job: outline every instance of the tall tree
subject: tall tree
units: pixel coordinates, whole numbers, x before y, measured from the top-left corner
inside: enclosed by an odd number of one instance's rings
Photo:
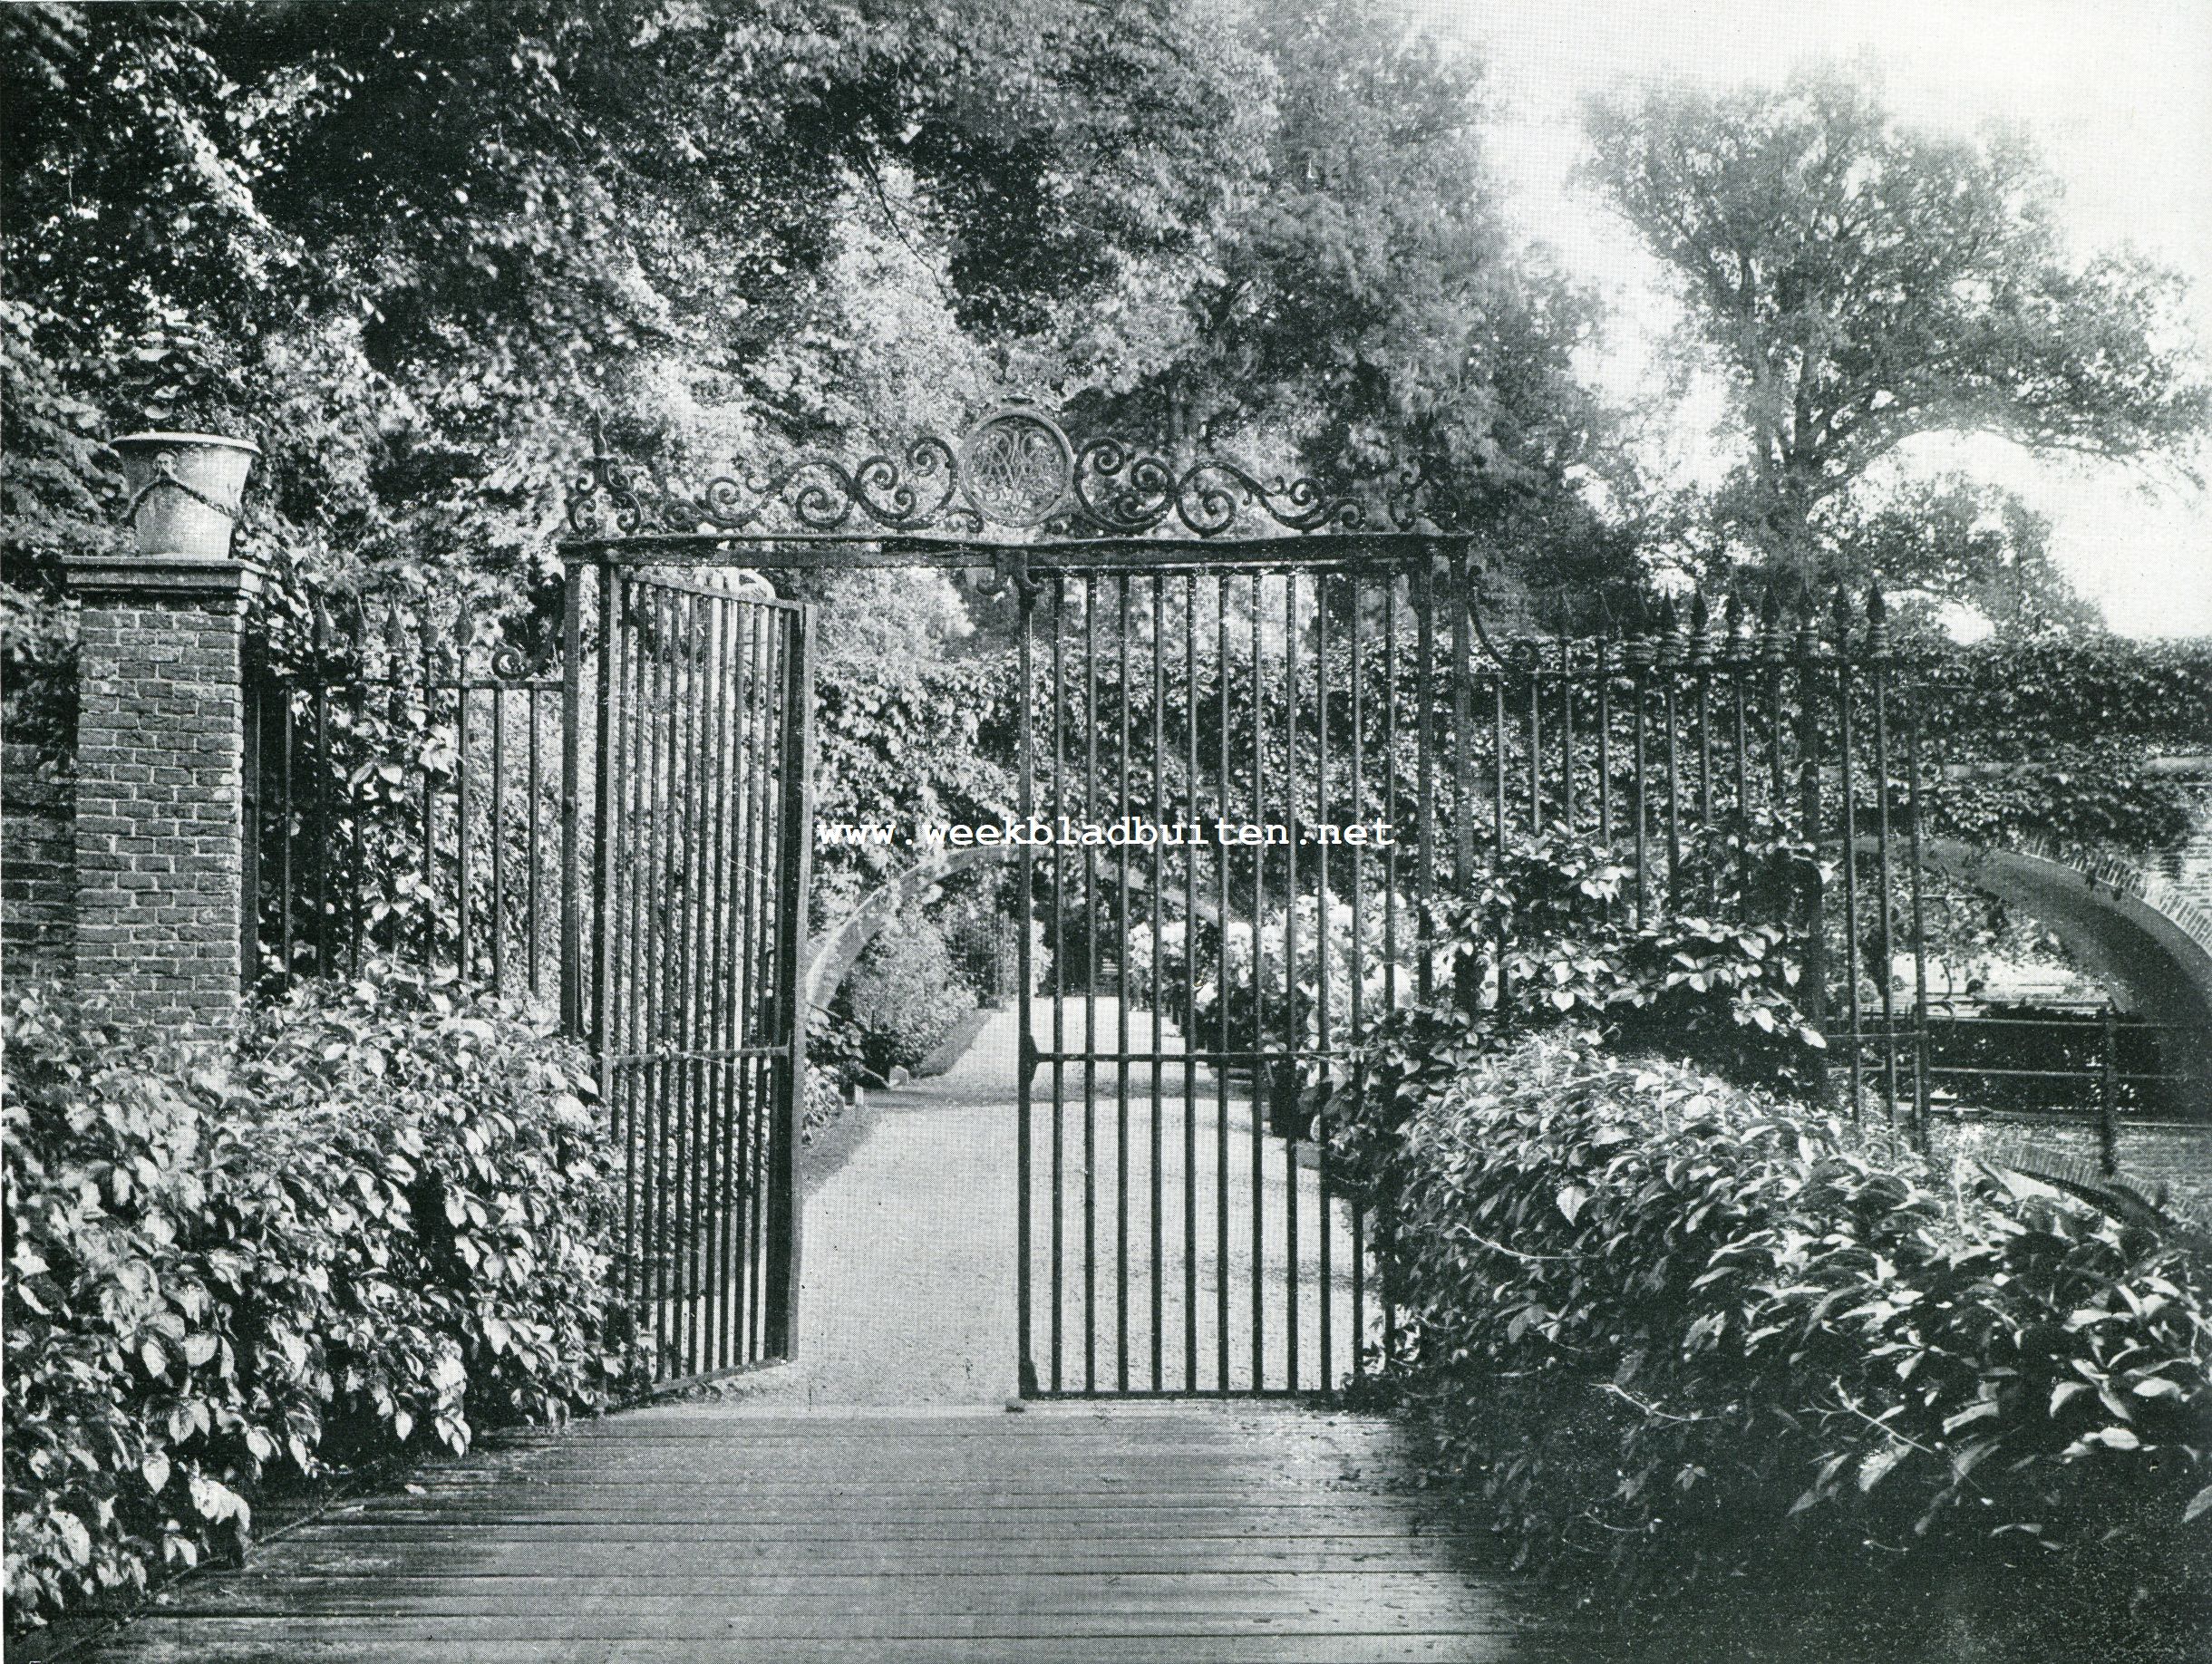
[[[2081,635],[2100,633],[2105,625],[2096,604],[2081,595],[2051,554],[2051,522],[2014,495],[1953,471],[1931,479],[1908,480],[1868,501],[1838,503],[1821,528],[1837,553],[1837,577],[1857,592],[1876,581],[1909,602],[1966,609],[2001,638],[2017,641],[2058,634]]]
[[[2177,317],[2184,280],[2128,253],[2071,259],[2055,221],[2057,187],[2021,133],[1994,130],[1974,141],[1916,131],[1893,121],[1869,76],[1827,67],[1796,73],[1784,86],[1715,93],[1684,88],[1592,101],[1586,121],[1595,154],[1585,174],[1679,279],[1694,343],[1724,363],[1735,382],[1746,459],[1720,501],[1720,513],[1781,565],[1809,572],[1827,564],[1819,512],[1909,437],[1936,431],[1994,432],[2034,450],[2188,464],[2185,447],[2203,429],[2212,396]]]
[[[0,23],[11,165],[5,179],[10,373],[73,400],[63,426],[86,437],[86,411],[119,421],[243,423],[269,451],[258,485],[274,543],[495,565],[538,547],[591,405],[613,406],[633,444],[681,444],[690,411],[734,405],[786,443],[821,436],[857,371],[839,344],[841,257],[896,178],[920,234],[944,248],[951,309],[978,331],[1019,324],[1045,301],[1073,308],[1113,289],[1125,261],[1169,247],[1218,196],[1236,65],[1218,4],[956,1],[927,11],[884,0],[403,0],[337,9],[300,0],[209,4],[8,7]],[[99,491],[98,464],[49,436],[29,448]],[[82,507],[17,469],[14,478],[64,519]],[[49,525],[18,556],[53,550],[63,530]],[[19,423],[61,406],[16,405]]]
[[[1322,0],[1249,0],[1248,37],[1262,64],[1247,113],[1249,173],[1228,191],[1212,232],[1148,265],[1127,327],[1103,345],[1093,378],[1119,425],[1188,446],[1212,440],[1300,465],[1335,483],[1412,462],[1428,476],[1437,509],[1455,523],[1489,525],[1504,547],[1562,517],[1577,534],[1590,529],[1567,480],[1587,444],[1594,410],[1568,360],[1592,321],[1589,300],[1513,244],[1480,133],[1486,109],[1479,62],[1439,46],[1400,2],[1353,8]]]

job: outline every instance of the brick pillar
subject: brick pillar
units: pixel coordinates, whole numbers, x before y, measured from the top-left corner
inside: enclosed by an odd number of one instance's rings
[[[246,608],[261,584],[260,569],[225,556],[152,554],[73,560],[66,570],[81,605],[75,833],[77,883],[75,983],[79,996],[105,998],[118,1024],[150,1035],[197,1040],[226,1038],[240,1002],[246,967],[243,631]]]

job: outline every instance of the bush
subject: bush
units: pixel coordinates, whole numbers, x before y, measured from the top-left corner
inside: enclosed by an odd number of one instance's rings
[[[1950,1179],[1881,1135],[1678,1066],[1609,1057],[1586,1032],[1547,1035],[1352,1098],[1336,1149],[1342,1176],[1390,1220],[1389,1292],[1405,1316],[1390,1378],[1432,1436],[1437,1476],[1485,1495],[1526,1561],[1593,1558],[1631,1581],[1666,1584],[1819,1554],[1991,1570],[2014,1592],[2053,1578],[2073,1590],[2175,1581],[2212,1533],[2212,1274],[2201,1258],[2158,1234],[1987,1175]]]
[[[943,933],[925,920],[903,917],[873,939],[845,982],[834,1005],[861,1027],[861,1060],[878,1075],[887,1077],[894,1067],[915,1068],[977,1003],[974,992],[959,980]]]
[[[1620,1050],[1666,1049],[1740,1078],[1824,1090],[1823,1038],[1795,1003],[1804,972],[1801,937],[1790,927],[1793,908],[1819,871],[1810,850],[1763,824],[1723,822],[1698,830],[1687,847],[1682,890],[1701,904],[1695,912],[1649,905],[1639,918],[1629,904],[1634,871],[1596,843],[1562,833],[1514,840],[1467,893],[1432,905],[1429,938],[1413,951],[1429,954],[1433,990],[1425,1001],[1415,997],[1417,968],[1406,966],[1396,980],[1401,1002],[1370,1023],[1362,1044],[1306,1088],[1306,1099],[1356,1137],[1368,1136],[1447,1087],[1473,1062],[1532,1035],[1566,1025],[1601,1025],[1605,1039]]]
[[[1174,1016],[1179,990],[1188,984],[1193,1030],[1201,1045],[1236,1051],[1319,1047],[1324,1037],[1322,967],[1326,961],[1327,1035],[1340,1038],[1352,1032],[1353,991],[1359,984],[1363,1014],[1382,1011],[1390,990],[1409,998],[1415,985],[1413,904],[1398,897],[1398,961],[1390,962],[1384,896],[1366,896],[1358,943],[1353,943],[1353,909],[1348,902],[1332,896],[1324,914],[1318,895],[1302,895],[1256,928],[1248,921],[1200,918],[1193,929],[1179,922],[1166,923],[1160,936],[1161,979]],[[1132,926],[1123,983],[1148,1001],[1151,933],[1148,921]],[[1294,943],[1298,956],[1295,986],[1285,989],[1289,952]],[[1287,928],[1285,914],[1295,916],[1295,934]]]
[[[626,1350],[606,1293],[619,1207],[581,1053],[500,1003],[425,989],[386,974],[346,987],[311,987],[250,1020],[233,1064],[137,1052],[63,1008],[26,997],[5,1014],[6,1572],[15,1619],[42,1619],[99,1591],[144,1585],[150,1572],[244,1544],[259,1488],[372,1457],[466,1448],[479,1426],[552,1420],[606,1404],[626,1378]]]

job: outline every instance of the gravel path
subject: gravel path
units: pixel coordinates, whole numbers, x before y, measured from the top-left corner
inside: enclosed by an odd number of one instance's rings
[[[791,1366],[738,1380],[728,1394],[764,1407],[996,1405],[1016,1394],[1016,1011],[994,1012],[967,1052],[943,1076],[869,1098],[869,1125],[857,1149],[805,1202],[800,1357]],[[1228,1287],[1229,1384],[1250,1384],[1256,1356],[1265,1385],[1289,1386],[1288,1292],[1295,1263],[1300,1315],[1298,1385],[1308,1389],[1350,1370],[1353,1352],[1353,1236],[1342,1205],[1334,1208],[1329,1249],[1332,1327],[1324,1359],[1319,1325],[1322,1211],[1315,1172],[1289,1169],[1280,1140],[1260,1140],[1259,1340],[1254,1346],[1253,1161],[1249,1100],[1240,1089],[1222,1098],[1209,1071],[1193,1069],[1188,1105],[1195,1180],[1186,1191],[1182,1067],[1162,1069],[1159,1167],[1162,1255],[1151,1257],[1151,1076],[1149,1068],[1130,1072],[1128,1139],[1121,1137],[1121,1081],[1102,1068],[1092,1088],[1091,1214],[1084,1218],[1083,1070],[1064,1070],[1061,1117],[1061,1387],[1112,1388],[1124,1360],[1117,1293],[1124,1264],[1114,1210],[1122,1185],[1130,1195],[1128,1385],[1152,1386],[1151,1292],[1157,1268],[1162,1338],[1159,1382],[1169,1388],[1217,1385],[1221,1333],[1216,1284]],[[1041,1068],[1036,1083],[1033,1228],[1034,1351],[1045,1387],[1053,1386],[1052,1070]],[[1183,1233],[1188,1220],[1196,1302],[1186,1325]],[[1087,1222],[1096,1272],[1086,1301],[1082,1271]],[[1297,1194],[1297,1253],[1292,1258],[1286,1197]],[[1119,1020],[1111,1001],[1101,1000],[1102,1038]],[[1033,1013],[1041,1038],[1050,1036],[1049,1001]],[[1132,1029],[1149,1047],[1149,1015],[1132,1012]],[[1227,1257],[1219,1254],[1221,1220],[1228,1223]],[[1180,1047],[1169,1030],[1162,1050]]]

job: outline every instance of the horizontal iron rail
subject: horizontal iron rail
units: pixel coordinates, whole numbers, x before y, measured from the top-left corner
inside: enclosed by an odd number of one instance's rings
[[[1046,1388],[1024,1396],[1036,1400],[1091,1401],[1121,1401],[1140,1400],[1190,1402],[1194,1398],[1220,1396],[1218,1389],[1203,1388],[1194,1390],[1135,1387],[1125,1389],[1104,1387],[1088,1389],[1078,1388]],[[1334,1395],[1326,1387],[1238,1387],[1235,1388],[1233,1396],[1239,1400],[1305,1401],[1331,1398]]]
[[[740,591],[690,582],[656,572],[645,572],[627,580],[632,586],[645,586],[657,592],[687,595],[718,602],[791,613],[799,612],[805,604],[757,591]],[[686,559],[687,567],[713,564]],[[653,561],[640,563],[611,562],[606,564],[653,566]]]
[[[1930,1105],[1931,1118],[1941,1121],[2007,1123],[2032,1120],[2064,1123],[2094,1127],[2108,1116],[2101,1106],[2086,1106],[2076,1103],[2062,1105],[2024,1105],[1997,1108],[1939,1100]],[[2154,1129],[2201,1130],[2207,1124],[2163,1111],[2150,1112],[2120,1105],[2110,1111],[2111,1121],[2131,1132]]]
[[[289,670],[274,673],[275,682],[312,691],[320,686],[353,688],[378,688],[406,692],[527,693],[560,693],[566,685],[560,677],[507,680],[496,676],[462,679],[400,674],[394,672],[362,672],[348,669],[335,674],[321,675],[306,670]]]
[[[762,1059],[781,1059],[788,1055],[791,1046],[786,1042],[743,1047],[730,1050],[678,1050],[627,1052],[607,1056],[604,1060],[611,1067],[673,1062],[712,1062]]]
[[[1396,564],[1445,546],[1470,547],[1478,539],[1474,533],[1341,530],[1248,537],[1181,538],[1106,537],[1033,542],[930,535],[717,531],[641,534],[563,542],[559,551],[567,561],[649,566],[675,558],[693,567],[725,566],[807,568],[873,563],[899,566],[975,566],[1019,554],[1033,566],[1050,570],[1173,570],[1277,565],[1306,571],[1316,562]]]
[[[2060,1019],[2047,1018],[2006,1018],[1945,1015],[1930,1012],[1929,1028],[2008,1027],[2036,1029],[2059,1029],[2086,1036],[2097,1026],[2092,1016],[2087,1013]],[[2117,1026],[2128,1034],[2178,1032],[2188,1031],[2189,1025],[2130,1020],[2124,1017],[2117,1020]],[[1906,1035],[1914,1030],[1901,1027],[1897,1032]],[[1884,1032],[1880,1028],[1869,1028],[1868,1033]]]
[[[1323,1061],[1349,1057],[1349,1050],[1282,1049],[1265,1050],[1150,1050],[1138,1047],[1128,1050],[1038,1050],[1031,1055],[1040,1063],[1150,1063],[1157,1061],[1169,1065],[1186,1061],[1193,1063],[1223,1062],[1233,1064],[1253,1062]]]
[[[2116,1070],[2108,1076],[2100,1067],[2092,1064],[2071,1069],[2030,1069],[1967,1066],[1929,1066],[1925,1072],[1932,1076],[1945,1075],[1985,1078],[2068,1079],[2100,1081],[2109,1079],[2117,1082],[2177,1082],[2188,1078],[2175,1073],[2135,1073]]]

